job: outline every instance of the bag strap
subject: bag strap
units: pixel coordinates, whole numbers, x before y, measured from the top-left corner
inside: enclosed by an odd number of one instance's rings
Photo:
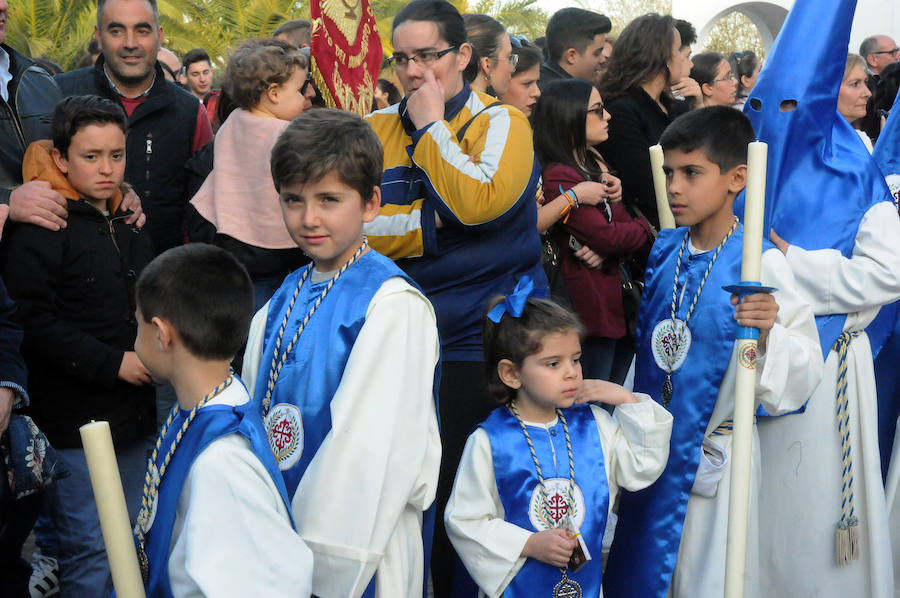
[[[474,115],[459,129],[456,136],[458,143],[462,141],[466,132],[475,119],[490,108],[503,104],[503,102],[498,100],[486,106],[481,110]]]
[[[637,205],[633,205],[632,208],[638,218],[646,222],[649,228],[654,241],[657,239],[659,233],[650,221],[645,216]]]

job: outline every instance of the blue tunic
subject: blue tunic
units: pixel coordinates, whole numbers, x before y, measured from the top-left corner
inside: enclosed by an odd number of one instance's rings
[[[722,286],[740,281],[743,228],[740,224],[718,256],[688,324],[692,335],[692,342],[685,363],[671,375],[674,392],[668,408],[674,418],[669,457],[665,470],[652,486],[637,492],[622,492],[616,532],[608,559],[604,587],[605,598],[665,598],[675,566],[690,493],[699,462],[702,442],[732,353],[736,329],[730,295],[722,290]],[[646,286],[642,302],[637,339],[634,390],[658,398],[666,374],[653,359],[651,333],[658,322],[670,318],[675,263],[686,228],[662,230],[653,246],[646,272]],[[691,256],[685,247],[679,277],[679,290],[686,284],[682,302],[675,316],[683,321],[714,251]]]
[[[155,517],[151,528],[145,537],[145,545],[150,567],[150,576],[146,594],[151,598],[172,598],[168,567],[172,536],[178,502],[186,478],[192,464],[198,455],[214,441],[230,434],[238,434],[249,440],[251,449],[269,473],[283,500],[289,516],[291,512],[287,492],[269,446],[259,413],[255,406],[249,401],[241,406],[211,405],[200,409],[178,446],[160,483]],[[158,470],[189,412],[183,409],[178,412],[161,444],[156,464]],[[242,384],[236,377],[233,383]]]
[[[507,521],[524,529],[540,531],[557,527],[560,520],[567,515],[578,525],[593,559],[576,573],[568,572],[568,577],[580,583],[584,596],[598,596],[601,588],[601,550],[609,503],[609,491],[600,435],[591,408],[585,405],[563,410],[568,426],[575,466],[576,497],[581,497],[569,509],[563,495],[548,485],[548,504],[545,511],[540,511],[541,493],[533,459],[518,420],[506,407],[496,409],[481,425],[490,439],[495,478]],[[529,432],[546,483],[552,478],[564,482],[560,489],[567,488],[570,474],[564,429],[560,421],[548,433],[533,427]],[[532,597],[538,595],[549,595],[561,578],[560,569],[533,559],[528,559],[503,593],[505,598]]]

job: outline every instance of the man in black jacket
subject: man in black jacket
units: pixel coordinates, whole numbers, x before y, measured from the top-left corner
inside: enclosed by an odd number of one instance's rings
[[[22,162],[26,148],[33,141],[49,138],[51,114],[61,95],[52,77],[36,63],[5,44],[8,9],[8,0],[0,0],[0,233],[7,218],[20,222],[25,222],[56,230],[66,225],[66,200],[45,182],[35,181],[22,184]],[[124,205],[135,213],[128,221],[142,227],[144,219],[137,196],[130,192],[125,199]]]
[[[609,18],[595,12],[579,8],[565,8],[556,12],[549,21],[546,30],[549,59],[541,65],[539,83],[541,87],[554,80],[577,78],[592,82],[606,59],[603,52],[607,34],[611,31],[611,22]]]
[[[129,132],[126,149],[126,181],[136,190],[147,216],[147,230],[157,253],[182,243],[184,208],[189,200],[184,165],[194,152],[212,140],[212,130],[205,109],[191,94],[167,81],[156,59],[163,37],[155,0],[99,0],[95,34],[101,46],[101,54],[94,66],[58,75],[56,81],[64,96],[90,94],[108,98],[121,104],[128,115]]]

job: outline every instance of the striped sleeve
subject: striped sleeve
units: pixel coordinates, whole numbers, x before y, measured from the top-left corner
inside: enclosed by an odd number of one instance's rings
[[[373,249],[393,259],[398,259],[408,257],[419,257],[424,255],[424,238],[422,222],[424,199],[419,199],[407,205],[383,204],[374,220],[364,226],[364,231]]]
[[[491,118],[483,135],[483,144],[477,157],[465,154],[446,121],[437,121],[427,128],[416,143],[412,157],[413,161],[426,175],[431,197],[436,200],[434,207],[443,219],[454,220],[465,226],[479,226],[498,219],[508,212],[522,197],[530,192],[532,201],[535,193],[530,184],[534,167],[533,141],[531,128],[523,114],[506,106],[497,106],[485,112]],[[467,133],[465,141],[474,137],[481,128],[473,125]]]

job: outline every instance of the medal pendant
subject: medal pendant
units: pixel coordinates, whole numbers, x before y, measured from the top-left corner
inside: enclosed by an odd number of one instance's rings
[[[663,406],[667,407],[671,400],[673,393],[673,386],[671,380],[671,375],[667,374],[661,390],[662,402]]]
[[[684,362],[691,345],[691,333],[686,323],[678,318],[661,320],[654,328],[651,337],[651,349],[654,360],[660,369],[670,373],[676,371]]]
[[[149,560],[143,545],[138,545],[137,550],[137,554],[139,566],[143,582],[146,587],[149,582]]]
[[[576,581],[568,579],[566,572],[564,569],[562,579],[553,587],[552,598],[582,598],[582,590],[580,586]]]

